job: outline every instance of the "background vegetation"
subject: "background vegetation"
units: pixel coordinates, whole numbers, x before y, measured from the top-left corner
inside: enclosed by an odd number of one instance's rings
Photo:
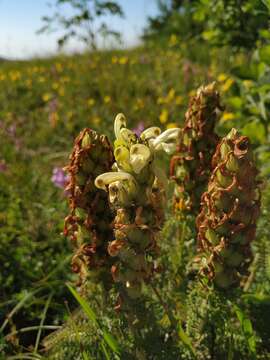
[[[0,359],[39,359],[45,357],[56,359],[101,359],[105,358],[142,359],[208,359],[270,359],[269,325],[270,307],[270,270],[269,219],[270,191],[269,182],[270,160],[269,124],[270,110],[270,39],[269,24],[270,4],[268,0],[184,1],[160,1],[160,14],[149,21],[142,46],[128,50],[96,51],[74,56],[60,56],[50,59],[0,63],[0,255]],[[251,139],[262,181],[262,211],[253,247],[254,255],[250,280],[244,290],[236,289],[230,292],[210,292],[207,304],[199,286],[193,283],[188,265],[195,253],[196,237],[193,214],[179,221],[172,216],[169,202],[167,212],[167,219],[162,235],[162,271],[156,280],[157,292],[148,290],[147,312],[138,305],[137,312],[144,311],[145,325],[139,332],[128,328],[126,319],[115,314],[104,298],[102,290],[89,284],[88,299],[77,311],[78,303],[65,283],[75,284],[76,278],[69,267],[73,248],[62,234],[64,219],[68,212],[66,197],[63,188],[66,178],[61,169],[67,162],[74,138],[83,127],[90,127],[107,135],[112,140],[113,117],[119,112],[124,112],[129,120],[129,127],[157,125],[164,129],[182,125],[189,98],[197,87],[216,80],[225,110],[220,116],[217,131],[222,137],[234,126]],[[93,309],[99,321],[86,320],[83,310],[89,315]],[[172,312],[176,323],[169,317]]]

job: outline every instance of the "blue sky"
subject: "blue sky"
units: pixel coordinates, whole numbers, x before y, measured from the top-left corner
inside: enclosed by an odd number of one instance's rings
[[[57,33],[37,35],[36,32],[42,25],[41,17],[44,15],[49,15],[53,12],[48,6],[48,2],[54,3],[55,0],[0,0],[0,57],[16,58],[21,59],[29,58],[35,56],[45,56],[54,53],[57,49],[56,41]],[[137,43],[140,34],[146,23],[147,16],[157,13],[156,0],[118,0],[124,11],[125,15],[125,19],[110,18],[109,21],[113,28],[123,33],[123,38],[125,46],[131,46]],[[82,47],[76,42],[72,42],[66,51],[78,50]]]

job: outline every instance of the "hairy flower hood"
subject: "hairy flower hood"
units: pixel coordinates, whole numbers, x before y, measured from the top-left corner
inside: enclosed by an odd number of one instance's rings
[[[114,142],[114,151],[115,163],[111,172],[103,174],[97,177],[95,183],[96,187],[108,191],[111,203],[120,205],[129,201],[137,195],[139,191],[140,184],[147,184],[151,187],[156,180],[165,188],[167,184],[167,178],[162,169],[158,168],[156,161],[160,152],[172,153],[176,147],[176,143],[181,129],[176,128],[167,130],[162,133],[160,127],[151,127],[144,130],[139,137],[134,132],[127,128],[126,117],[122,114],[118,114],[115,119],[114,124],[115,141]]]
[[[114,154],[116,161],[115,167],[118,171],[122,171],[130,173],[134,176],[139,176],[147,167],[151,166],[153,173],[160,173],[154,169],[156,168],[155,160],[159,151],[164,151],[169,154],[175,151],[176,147],[176,142],[180,133],[180,129],[176,128],[171,129],[161,132],[161,129],[157,127],[151,127],[143,131],[139,137],[133,132],[126,127],[126,117],[122,114],[118,114],[115,119],[114,126],[115,140],[114,145],[115,149]]]

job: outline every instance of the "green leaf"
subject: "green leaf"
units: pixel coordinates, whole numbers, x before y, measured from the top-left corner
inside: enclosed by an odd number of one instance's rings
[[[236,66],[231,70],[232,74],[236,76],[241,79],[248,80],[257,80],[259,75],[259,68],[258,64],[253,63],[251,64],[244,64],[240,66]]]
[[[75,298],[83,309],[88,318],[92,321],[97,325],[99,325],[97,319],[97,317],[93,310],[90,307],[86,300],[81,297],[78,292],[74,289],[68,284],[67,285],[67,286],[70,291]]]
[[[248,124],[244,126],[242,130],[243,134],[251,138],[253,142],[264,144],[266,140],[265,128],[264,127],[258,120],[255,120],[248,123]]]
[[[265,62],[266,64],[270,65],[270,45],[267,45],[263,46],[263,47],[259,49],[259,54],[261,61]]]
[[[80,296],[76,290],[72,288],[68,283],[67,287],[78,302],[86,314],[89,319],[94,322],[95,325],[101,330],[102,334],[104,340],[101,342],[105,341],[109,347],[115,354],[119,355],[121,351],[120,352],[120,347],[116,339],[109,333],[105,330],[103,329],[98,320],[96,315],[92,309],[90,307],[87,301]]]
[[[110,356],[103,341],[101,343],[101,347],[106,359],[107,360],[111,360],[110,357]]]
[[[261,0],[268,9],[270,12],[270,0]]]
[[[234,309],[241,326],[243,333],[247,341],[248,347],[251,353],[254,354],[256,353],[256,342],[255,333],[254,335],[252,324],[250,320],[245,314],[238,306],[234,305]]]
[[[227,100],[228,104],[237,110],[241,109],[243,105],[243,99],[240,97],[234,96],[236,97],[231,97]]]
[[[119,354],[120,354],[120,347],[117,341],[111,334],[106,331],[103,332],[103,337],[108,346],[109,346],[114,353]]]

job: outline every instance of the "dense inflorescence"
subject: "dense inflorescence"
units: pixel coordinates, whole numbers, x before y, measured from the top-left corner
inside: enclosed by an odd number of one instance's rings
[[[176,153],[171,160],[170,171],[171,178],[176,182],[174,198],[174,207],[175,211],[190,210],[199,211],[201,195],[206,189],[208,179],[211,169],[211,159],[218,142],[218,137],[214,131],[218,115],[218,110],[221,110],[219,94],[215,87],[215,82],[208,85],[200,87],[197,91],[196,95],[191,98],[188,109],[185,115],[185,123],[180,135]]]
[[[69,174],[69,182],[66,188],[69,198],[70,214],[65,220],[65,235],[69,235],[76,249],[75,253],[72,259],[72,268],[74,272],[79,273],[81,284],[85,281],[90,274],[93,279],[102,280],[104,284],[107,282],[109,271],[107,248],[109,242],[113,237],[113,232],[111,224],[113,219],[113,215],[109,206],[107,195],[104,191],[97,189],[94,184],[95,178],[102,173],[110,170],[114,161],[113,150],[106,136],[102,135],[98,135],[95,131],[87,128],[82,131],[76,139],[73,150],[70,156],[70,163],[65,169]]]
[[[95,183],[97,187],[108,191],[111,205],[116,212],[114,223],[114,240],[109,243],[108,252],[115,260],[111,270],[114,281],[118,284],[118,288],[120,293],[119,306],[125,298],[136,299],[141,296],[143,283],[150,281],[152,274],[156,271],[154,259],[158,253],[157,237],[163,222],[163,214],[166,180],[166,176],[156,165],[156,158],[160,149],[169,152],[175,150],[175,142],[180,129],[170,129],[161,134],[160,128],[154,127],[145,130],[139,137],[126,127],[126,121],[124,115],[120,114],[115,119],[115,134],[116,138],[114,154],[116,161],[113,167],[113,171],[99,176]]]
[[[257,174],[257,170],[254,164],[253,154],[249,140],[246,136],[242,136],[233,128],[230,133],[224,138],[220,142],[213,157],[213,166],[214,170],[209,181],[208,188],[202,197],[202,210],[197,218],[198,238],[198,246],[201,253],[200,260],[202,265],[201,272],[206,275],[219,287],[226,288],[232,285],[238,285],[243,278],[248,272],[248,267],[252,259],[252,255],[250,243],[255,238],[256,225],[256,221],[259,215],[260,207],[260,193],[258,187]]]

